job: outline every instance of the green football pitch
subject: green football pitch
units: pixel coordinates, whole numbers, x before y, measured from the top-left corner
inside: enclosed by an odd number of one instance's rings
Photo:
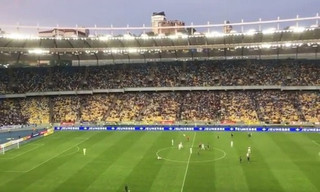
[[[212,132],[86,132],[66,132],[56,132],[52,135],[34,141],[0,155],[0,192],[17,192],[21,191],[32,192],[79,192],[83,191],[90,192],[102,192],[124,191],[124,186],[128,185],[130,192],[198,192],[219,191],[228,192],[235,191],[239,192],[254,191],[320,192],[320,133],[254,133],[250,139],[246,133],[235,132],[232,139],[230,133]],[[251,147],[251,158],[249,163],[245,158],[248,147]],[[198,143],[209,145],[209,149],[199,150]],[[178,150],[178,145],[182,141],[184,149]],[[189,142],[184,135],[191,137]],[[86,155],[83,154],[83,148],[86,148]],[[175,142],[172,147],[172,138]],[[231,148],[231,139],[234,144]],[[240,156],[243,158],[240,164]],[[189,152],[192,146],[192,153]]]

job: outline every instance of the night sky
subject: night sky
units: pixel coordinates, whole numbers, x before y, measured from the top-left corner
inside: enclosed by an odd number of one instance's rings
[[[128,23],[131,26],[141,26],[145,24],[150,27],[150,17],[153,12],[165,11],[168,20],[172,20],[176,19],[184,21],[188,25],[192,22],[195,24],[206,24],[208,20],[212,23],[223,23],[224,19],[233,22],[239,22],[242,18],[246,21],[255,21],[262,17],[263,20],[274,19],[279,16],[282,18],[292,18],[298,15],[302,17],[309,16],[315,16],[317,12],[320,12],[320,0],[224,0],[129,0],[35,0],[0,0],[0,25],[14,25],[18,23],[22,25],[30,25],[55,26],[59,23],[59,26],[75,26],[76,24],[80,26],[109,26],[113,23],[113,26],[126,26]]]

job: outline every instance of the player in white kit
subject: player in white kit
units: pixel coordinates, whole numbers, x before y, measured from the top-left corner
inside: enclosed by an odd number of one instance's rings
[[[180,151],[183,147],[182,142],[180,142],[178,146],[178,148]]]

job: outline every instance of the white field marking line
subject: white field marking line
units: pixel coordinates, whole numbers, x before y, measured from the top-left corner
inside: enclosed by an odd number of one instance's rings
[[[79,145],[78,147],[77,145],[77,150],[74,152],[72,152],[62,156],[60,157],[64,157],[72,155],[80,151]]]
[[[26,173],[31,171],[35,169],[49,161],[59,156],[65,152],[75,147],[75,146],[79,147],[77,146],[84,142],[88,140],[90,138],[88,138],[82,141],[77,144],[70,147],[58,154],[52,157],[41,163],[30,169],[26,171],[0,171],[0,172],[15,173]]]
[[[26,173],[26,171],[0,171],[0,172],[7,173]]]
[[[213,159],[198,161],[191,161],[188,163],[207,163],[220,160],[226,157],[226,152],[221,149],[213,147],[210,147],[213,149],[222,153],[223,155],[220,157]],[[156,152],[156,156],[159,157],[161,157],[161,159],[171,162],[178,163],[187,163],[187,161],[174,160],[163,157],[159,155],[160,153],[160,152],[170,149],[177,148],[175,147],[167,147],[165,148],[160,149]],[[197,147],[192,147],[195,148]]]
[[[320,146],[320,144],[314,140],[312,140],[313,143],[319,146]]]
[[[36,166],[26,171],[27,172],[29,172],[35,169],[49,161],[59,156],[69,150],[75,147],[76,146],[77,146],[84,142],[88,140],[90,138],[86,139],[77,144],[70,147],[58,154],[39,164]]]
[[[4,159],[9,160],[14,159],[26,153],[34,150],[40,147],[40,146],[44,146],[44,144],[33,144],[33,145],[37,146],[33,148],[28,150],[21,153],[19,153],[16,155],[12,157],[8,157],[7,159],[7,157],[3,157],[3,158],[1,156],[0,160],[3,159]]]
[[[190,161],[190,160],[192,153],[189,153],[189,157],[187,163],[186,170],[184,175],[183,184],[182,182],[181,192],[183,192],[184,187],[185,183],[185,181],[187,174]],[[196,133],[195,131],[195,133],[192,144],[191,148],[193,148],[194,143],[197,131]]]

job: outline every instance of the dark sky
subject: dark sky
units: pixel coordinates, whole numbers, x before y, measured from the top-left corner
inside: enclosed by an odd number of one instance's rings
[[[232,22],[239,22],[242,18],[246,21],[254,21],[260,18],[264,20],[277,18],[278,15],[282,18],[292,18],[297,15],[304,16],[315,16],[320,10],[320,0],[0,0],[0,25],[16,24],[19,23],[25,25],[47,25],[55,26],[59,23],[59,26],[73,26],[77,25],[82,26],[109,26],[112,24],[115,26],[126,26],[128,23],[131,26],[142,26],[143,23],[150,27],[150,17],[154,11],[165,11],[167,18],[170,20],[176,19],[184,21],[189,25],[192,21],[195,24],[204,24],[208,21],[216,23],[221,23],[225,20],[229,20]]]

